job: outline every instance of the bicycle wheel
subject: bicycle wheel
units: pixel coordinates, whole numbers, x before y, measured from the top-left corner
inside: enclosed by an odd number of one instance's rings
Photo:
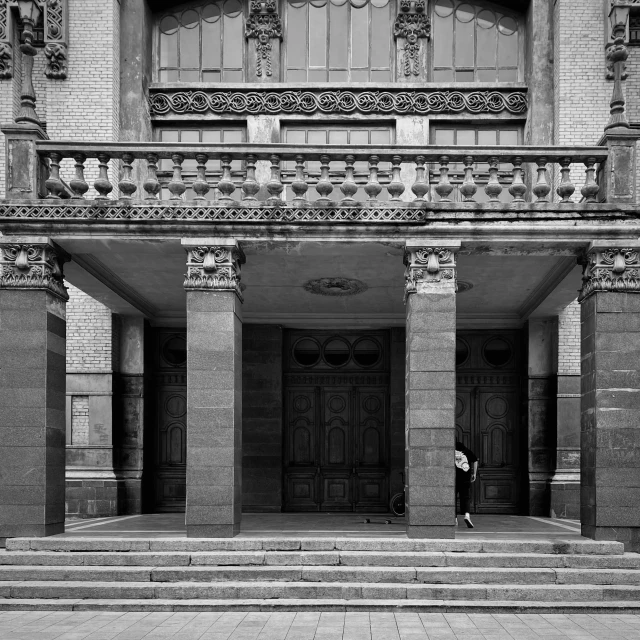
[[[391,498],[390,505],[390,509],[394,515],[399,516],[405,516],[405,496],[404,491],[396,494]]]

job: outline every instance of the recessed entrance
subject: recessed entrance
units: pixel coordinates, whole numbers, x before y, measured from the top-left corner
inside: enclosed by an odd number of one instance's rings
[[[388,341],[387,332],[350,333],[289,331],[285,337],[284,511],[336,511],[387,512],[389,498],[389,447],[388,406],[389,388]]]

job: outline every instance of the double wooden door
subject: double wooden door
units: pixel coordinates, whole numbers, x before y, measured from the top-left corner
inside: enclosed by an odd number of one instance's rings
[[[497,335],[487,332],[459,332],[458,336],[457,367],[456,438],[475,453],[479,460],[477,481],[472,485],[472,511],[476,513],[517,514],[520,509],[520,481],[523,465],[519,455],[518,357],[517,334],[505,333]]]
[[[346,384],[339,385],[287,387],[286,396],[285,508],[290,511],[374,511],[384,512],[388,511],[387,410],[388,387],[365,387]]]

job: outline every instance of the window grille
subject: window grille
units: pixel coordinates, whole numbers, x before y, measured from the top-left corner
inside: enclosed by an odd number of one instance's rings
[[[629,27],[629,44],[640,45],[640,16],[630,16]]]

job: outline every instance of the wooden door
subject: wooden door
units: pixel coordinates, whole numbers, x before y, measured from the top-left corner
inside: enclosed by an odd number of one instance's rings
[[[154,510],[158,512],[183,512],[186,504],[186,452],[187,444],[186,379],[186,336],[184,332],[157,330],[156,335],[155,366],[156,400],[155,425],[153,432],[154,467],[153,471],[154,483]]]
[[[284,483],[285,511],[387,511],[389,498],[388,417],[388,374],[373,370],[386,368],[384,333],[376,332],[375,337],[361,334],[336,336],[329,332],[308,333],[289,332],[286,348],[289,352],[288,370],[285,374],[285,428]],[[376,343],[380,348],[379,356],[375,355]],[[298,359],[291,355],[297,347]],[[317,357],[313,352],[317,344]]]
[[[520,472],[526,468],[526,461],[522,464],[519,458],[518,439],[519,410],[518,405],[518,342],[516,332],[495,333],[479,332],[458,332],[457,364],[456,438],[475,453],[479,460],[478,477],[473,486],[472,509],[474,513],[518,514],[519,510]]]

